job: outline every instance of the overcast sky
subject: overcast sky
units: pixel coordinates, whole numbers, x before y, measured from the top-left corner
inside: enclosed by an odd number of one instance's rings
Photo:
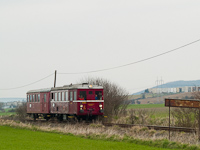
[[[72,0],[25,0],[0,0],[0,89],[6,89],[18,87],[32,83],[54,73],[55,69],[59,73],[68,73],[85,72],[110,68],[127,64],[151,57],[165,52],[199,39],[200,37],[200,1],[194,0],[138,0]],[[200,42],[159,57],[136,64],[111,70],[93,73],[79,74],[57,74],[57,86],[62,86],[67,84],[79,82],[82,78],[91,77],[99,77],[107,79],[126,89],[130,94],[150,87],[155,86],[155,81],[162,78],[165,83],[178,80],[196,80],[200,79]],[[10,90],[0,90],[0,98],[7,97],[25,97],[28,90],[53,87],[54,81],[54,74],[44,80],[26,87]]]

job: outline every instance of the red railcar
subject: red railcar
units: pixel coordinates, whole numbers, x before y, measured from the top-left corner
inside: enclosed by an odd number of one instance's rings
[[[28,114],[33,116],[34,118],[35,119],[42,115],[47,120],[52,117],[56,117],[60,120],[76,117],[78,120],[83,119],[95,119],[99,116],[103,115],[104,104],[103,93],[103,88],[102,86],[94,85],[90,85],[86,83],[82,84],[66,85],[62,87],[50,88],[46,89],[32,90],[27,92],[27,112]]]

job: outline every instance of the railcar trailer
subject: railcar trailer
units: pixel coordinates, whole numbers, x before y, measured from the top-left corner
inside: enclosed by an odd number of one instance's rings
[[[44,119],[48,120],[53,117],[57,117],[61,122],[64,119],[72,118],[76,118],[79,120],[95,119],[99,116],[103,115],[104,108],[103,87],[98,85],[89,85],[88,83],[84,83],[82,84],[76,84],[66,85],[62,87],[49,88],[45,89],[32,90],[27,92],[27,114],[31,116],[35,119],[41,117],[39,116],[46,118]]]

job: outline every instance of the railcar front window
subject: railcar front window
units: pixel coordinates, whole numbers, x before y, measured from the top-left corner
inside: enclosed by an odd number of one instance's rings
[[[29,102],[29,95],[27,95],[27,102]]]
[[[102,92],[100,91],[95,91],[95,100],[102,100]]]
[[[86,100],[87,98],[86,91],[80,91],[79,94],[79,100]]]

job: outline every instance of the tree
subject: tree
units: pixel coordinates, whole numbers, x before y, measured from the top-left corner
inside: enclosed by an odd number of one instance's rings
[[[149,93],[149,89],[145,89],[144,93]]]
[[[90,84],[99,85],[103,86],[104,90],[104,114],[108,116],[117,115],[120,113],[126,112],[125,111],[125,110],[130,102],[129,100],[128,102],[128,92],[126,92],[126,90],[111,82],[105,79],[99,78],[86,78],[88,79],[83,79],[84,82],[86,82]]]

